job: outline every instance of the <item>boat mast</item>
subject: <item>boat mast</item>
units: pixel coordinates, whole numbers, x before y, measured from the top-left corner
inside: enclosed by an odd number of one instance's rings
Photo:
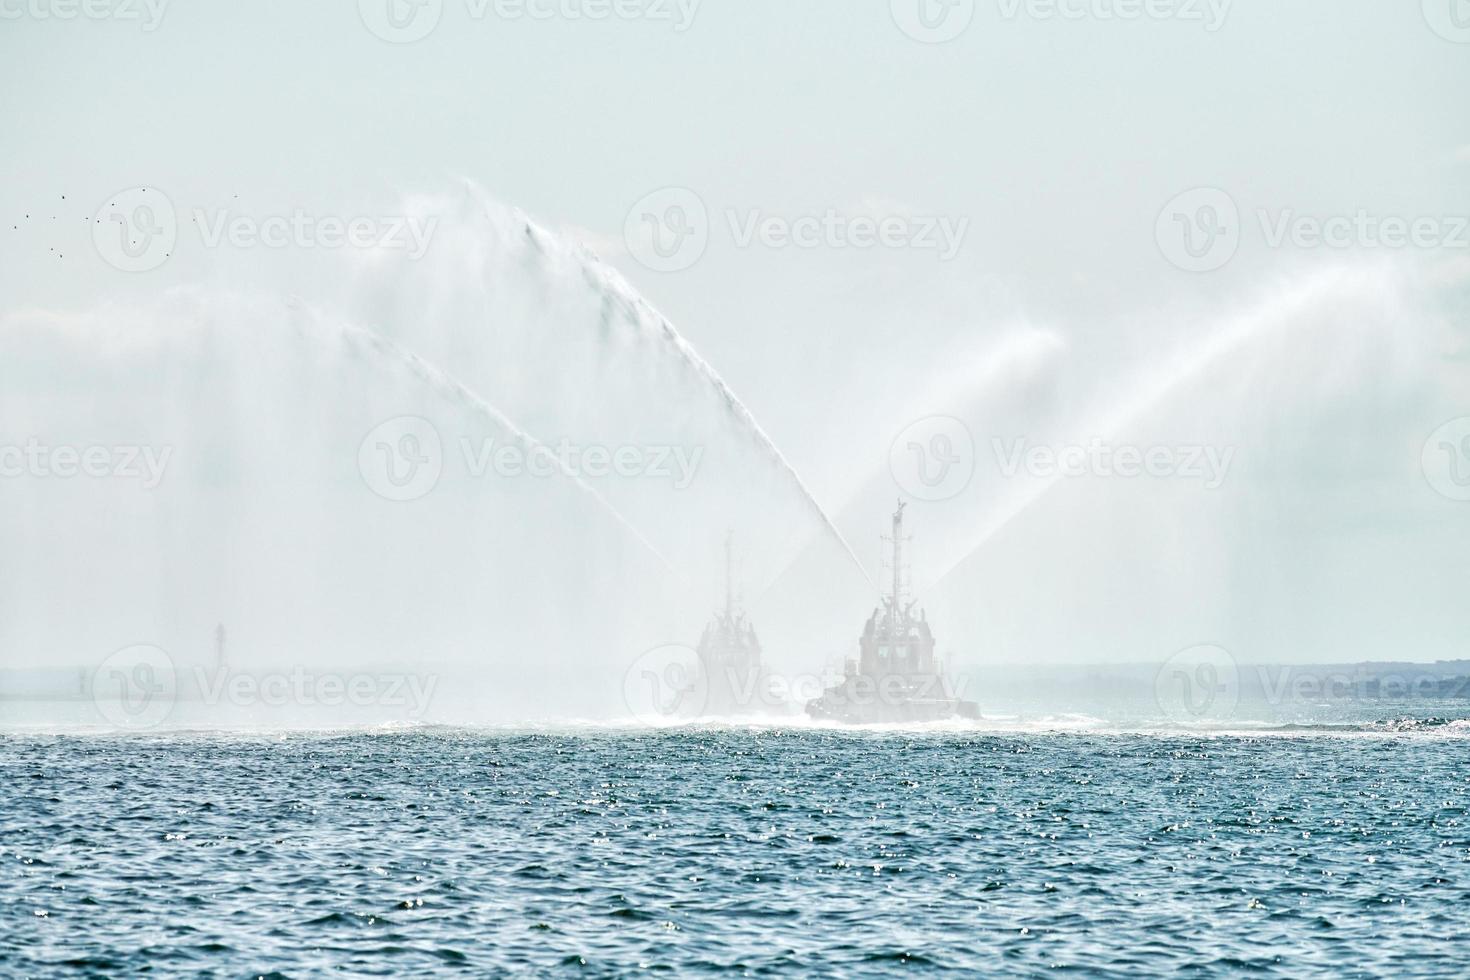
[[[903,514],[906,504],[900,500],[892,519],[892,538],[893,554],[892,561],[893,583],[891,614],[893,624],[897,625],[901,603],[902,547],[902,534]]]
[[[725,615],[728,621],[733,615],[733,579],[732,562],[733,530],[728,530],[725,542]]]

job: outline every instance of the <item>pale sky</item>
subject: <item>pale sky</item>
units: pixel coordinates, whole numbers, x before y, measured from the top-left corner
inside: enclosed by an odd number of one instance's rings
[[[934,597],[978,659],[1141,659],[1207,640],[1233,643],[1244,659],[1470,655],[1470,606],[1457,591],[1470,550],[1470,506],[1438,494],[1419,468],[1421,449],[1439,425],[1470,414],[1470,230],[1470,28],[1455,0],[1156,1],[1132,19],[1118,0],[976,3],[968,25],[940,44],[909,37],[917,1],[627,0],[603,20],[575,0],[531,5],[444,0],[426,37],[403,44],[376,37],[377,2],[178,0],[164,5],[100,0],[73,18],[66,0],[0,0],[0,312],[79,313],[188,284],[277,292],[332,306],[341,298],[322,249],[209,247],[195,218],[401,214],[405,196],[451,192],[465,178],[612,262],[728,382],[865,558],[899,492],[886,468],[890,446],[910,422],[969,409],[983,501],[916,504],[916,579],[934,579],[985,540],[956,594]],[[1180,498],[1173,484],[1064,481],[1053,490],[999,477],[995,439],[1068,444],[1100,435],[1127,444],[1210,442],[1236,447],[1233,478],[1209,496]],[[142,185],[166,194],[178,217],[177,247],[159,268],[128,273],[108,265],[92,242],[93,218],[113,194]],[[691,190],[706,210],[708,248],[689,268],[651,270],[624,234],[635,202],[669,187]],[[954,248],[775,246],[741,229],[833,213],[955,233]],[[1218,268],[1190,272],[1160,236],[1178,195],[1203,187],[1237,208],[1235,254]],[[1382,221],[1426,219],[1427,245],[1383,246]],[[1315,244],[1299,217],[1350,225],[1343,247]],[[986,401],[973,389],[1004,350],[1021,351]]]

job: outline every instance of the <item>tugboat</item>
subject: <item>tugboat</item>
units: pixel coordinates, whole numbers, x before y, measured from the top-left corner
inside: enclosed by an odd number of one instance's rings
[[[922,608],[916,612],[917,600],[907,599],[903,589],[903,520],[905,505],[901,500],[892,518],[892,552],[892,592],[882,597],[882,606],[873,611],[859,640],[859,658],[846,660],[843,680],[806,705],[807,714],[815,719],[852,724],[905,723],[980,718],[978,704],[957,698],[935,655],[935,639]]]
[[[784,712],[792,707],[778,693],[762,663],[762,648],[754,628],[736,601],[733,582],[733,534],[727,534],[725,545],[725,591],[724,606],[706,626],[696,649],[698,657],[693,685],[686,694],[685,704],[699,709],[697,713],[718,718]]]

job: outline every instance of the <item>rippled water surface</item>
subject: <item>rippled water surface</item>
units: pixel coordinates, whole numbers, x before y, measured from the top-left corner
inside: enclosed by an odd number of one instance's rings
[[[639,972],[880,975],[898,971],[1036,975],[1056,971],[1129,978],[1187,968],[1195,975],[1466,976],[1470,965],[1462,933],[1470,900],[1470,839],[1465,818],[1470,740],[1429,726],[1389,733],[1248,736],[717,731],[512,734],[444,730],[340,735],[0,736],[0,976],[125,975],[258,976],[555,974],[605,976]]]

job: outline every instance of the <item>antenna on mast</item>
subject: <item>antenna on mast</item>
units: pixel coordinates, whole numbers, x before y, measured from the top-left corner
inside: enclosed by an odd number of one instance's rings
[[[896,510],[892,516],[892,528],[891,537],[884,538],[892,544],[891,566],[892,574],[892,591],[888,601],[890,622],[896,627],[903,610],[903,517],[906,503],[899,499]]]
[[[733,529],[728,529],[725,541],[725,615],[728,620],[733,614]]]
[[[902,555],[902,534],[903,514],[906,504],[900,499],[893,517],[893,595],[896,608],[900,600],[901,595]]]

